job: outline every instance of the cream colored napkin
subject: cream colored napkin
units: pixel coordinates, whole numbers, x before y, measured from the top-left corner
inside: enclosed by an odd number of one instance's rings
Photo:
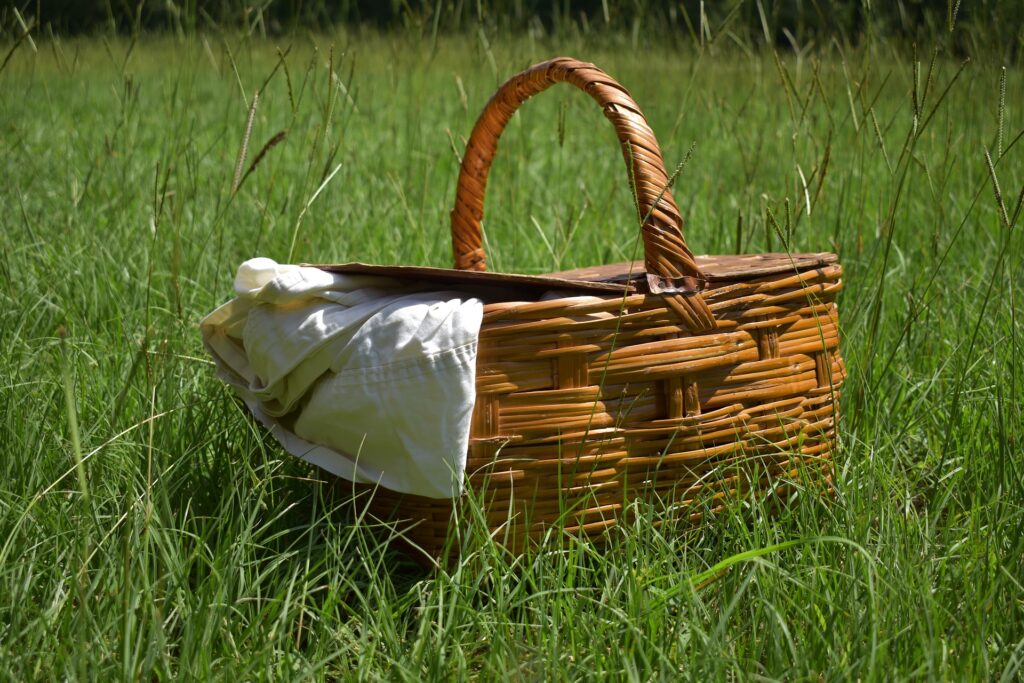
[[[212,312],[200,323],[204,342],[216,361],[220,377],[232,387],[287,451],[345,479],[361,483],[374,483],[396,491],[436,498],[454,497],[461,493],[475,392],[475,365],[483,302],[459,292],[429,292],[389,278],[331,273],[316,268],[278,264],[264,257],[243,262],[235,279],[236,298]]]

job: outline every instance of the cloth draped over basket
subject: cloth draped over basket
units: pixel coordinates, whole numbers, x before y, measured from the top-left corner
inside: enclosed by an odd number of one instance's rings
[[[461,494],[475,389],[475,365],[483,302],[462,292],[426,291],[421,287],[387,277],[330,273],[316,268],[277,264],[269,259],[259,258],[242,263],[234,284],[238,297],[213,312],[200,324],[205,344],[216,362],[221,378],[233,387],[259,421],[292,453],[346,480],[434,498],[449,498]]]

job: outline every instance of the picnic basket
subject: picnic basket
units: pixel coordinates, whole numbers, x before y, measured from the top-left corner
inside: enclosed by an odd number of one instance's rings
[[[670,515],[694,522],[740,495],[798,490],[826,491],[831,480],[838,396],[846,372],[840,356],[836,296],[843,284],[836,255],[824,253],[695,257],[683,239],[681,219],[657,141],[640,110],[626,90],[594,65],[560,57],[533,66],[503,84],[485,107],[470,136],[462,162],[451,225],[455,265],[469,284],[487,266],[481,230],[487,176],[502,131],[522,102],[558,82],[571,83],[595,100],[616,129],[642,220],[643,262],[596,267],[533,278],[495,275],[478,279],[507,293],[487,300],[479,341],[475,400],[465,484],[483,503],[487,524],[494,537],[507,548],[521,551],[554,526],[596,537],[620,521],[635,499],[654,496],[671,502]],[[444,548],[460,500],[437,500],[370,487],[369,509],[375,516],[399,521],[405,539],[434,557]]]

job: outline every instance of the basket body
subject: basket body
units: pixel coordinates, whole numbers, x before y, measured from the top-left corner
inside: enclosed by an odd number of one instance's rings
[[[485,503],[488,527],[507,548],[520,551],[555,525],[594,536],[619,522],[633,499],[653,495],[672,502],[672,514],[696,521],[738,494],[776,491],[797,486],[823,491],[831,479],[837,401],[846,370],[840,356],[836,296],[841,287],[841,268],[829,254],[817,265],[801,268],[792,256],[775,258],[795,265],[778,267],[779,272],[738,279],[729,263],[751,257],[718,257],[715,262],[726,274],[718,280],[714,268],[703,266],[710,283],[702,295],[717,320],[716,328],[693,334],[678,322],[659,295],[572,296],[544,301],[491,303],[486,306],[477,365],[477,395],[466,474],[468,487]],[[434,556],[445,546],[453,503],[379,490],[374,492],[370,508],[377,516],[401,520],[408,541]]]

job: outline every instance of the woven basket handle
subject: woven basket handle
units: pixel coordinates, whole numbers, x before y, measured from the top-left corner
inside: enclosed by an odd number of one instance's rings
[[[559,82],[567,82],[583,90],[601,105],[605,115],[614,125],[638,200],[640,213],[645,219],[642,228],[648,284],[653,294],[665,294],[665,300],[687,326],[695,332],[715,327],[714,317],[698,292],[704,287],[704,279],[682,235],[680,212],[668,187],[669,180],[657,141],[638,106],[620,84],[592,64],[564,57],[536,64],[504,83],[489,101],[474,126],[462,161],[454,209],[451,214],[453,250],[456,269],[486,271],[486,256],[483,249],[481,226],[488,173],[504,128],[520,105],[532,96]]]

